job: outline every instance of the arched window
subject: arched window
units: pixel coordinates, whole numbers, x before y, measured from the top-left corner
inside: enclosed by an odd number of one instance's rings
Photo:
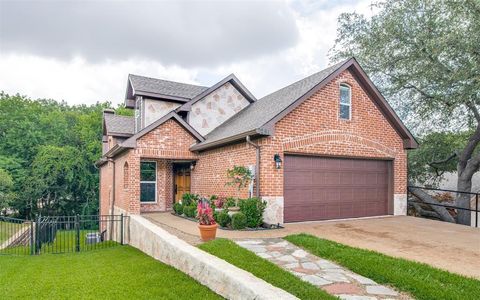
[[[130,176],[129,171],[129,167],[128,162],[125,162],[124,167],[124,176],[123,180],[124,185],[124,189],[128,189],[129,185]]]
[[[341,84],[340,87],[339,115],[341,119],[351,120],[351,89],[349,85],[345,84]]]

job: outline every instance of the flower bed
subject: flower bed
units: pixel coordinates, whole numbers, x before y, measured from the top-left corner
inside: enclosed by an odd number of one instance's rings
[[[197,216],[197,205],[200,200],[207,201],[215,210],[213,213],[213,218],[220,228],[226,230],[264,230],[282,228],[278,225],[266,227],[263,221],[263,213],[267,203],[258,198],[236,199],[231,197],[227,198],[221,198],[214,196],[207,198],[194,194],[184,194],[181,203],[175,203],[173,207],[173,214],[180,217],[196,222],[198,221]]]

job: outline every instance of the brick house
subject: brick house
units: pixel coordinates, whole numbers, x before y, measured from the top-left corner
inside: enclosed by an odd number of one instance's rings
[[[247,197],[249,192],[267,201],[265,222],[272,224],[290,222],[386,215],[406,215],[407,163],[406,151],[417,147],[416,141],[361,68],[354,58],[332,66],[257,100],[235,76],[230,75],[210,88],[132,75],[128,79],[125,104],[136,112],[134,117],[117,116],[112,110],[105,110],[103,118],[103,156],[97,163],[100,169],[100,192],[101,214],[113,213],[139,214],[147,212],[168,211],[184,192],[190,192],[202,195],[235,196],[237,191],[225,185],[227,179],[226,170],[236,165],[248,166],[256,175],[251,191],[243,191],[241,197]]]

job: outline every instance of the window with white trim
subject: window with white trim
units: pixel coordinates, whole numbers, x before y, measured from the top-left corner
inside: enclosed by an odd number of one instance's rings
[[[340,96],[339,115],[341,119],[351,120],[351,87],[345,84],[341,84],[340,87]]]
[[[157,181],[156,180],[157,170],[157,166],[156,162],[152,161],[142,161],[140,164],[140,202],[156,202]]]

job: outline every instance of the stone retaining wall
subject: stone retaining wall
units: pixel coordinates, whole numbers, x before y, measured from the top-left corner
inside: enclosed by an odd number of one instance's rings
[[[292,295],[254,276],[253,275],[191,245],[171,234],[144,218],[138,215],[130,215],[130,245],[139,249],[145,253],[162,262],[172,266],[192,277],[218,294],[229,299],[270,299],[274,300],[283,299],[299,299]]]

